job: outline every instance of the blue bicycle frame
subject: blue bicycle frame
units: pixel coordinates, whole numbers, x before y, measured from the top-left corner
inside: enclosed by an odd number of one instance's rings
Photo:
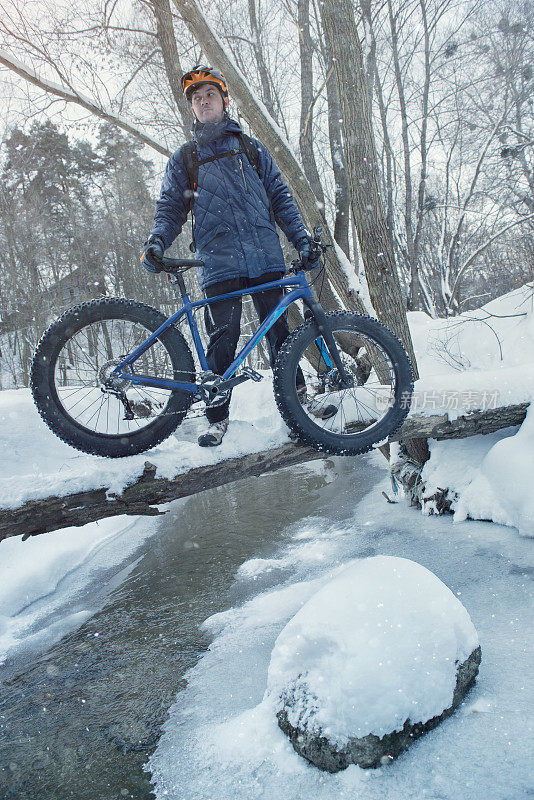
[[[139,346],[131,353],[113,370],[113,374],[126,379],[132,384],[161,388],[186,390],[195,394],[199,391],[199,384],[157,378],[124,370],[131,367],[140,356],[147,351],[160,335],[185,315],[187,319],[201,367],[205,371],[210,371],[193,312],[194,310],[229,298],[247,295],[277,287],[295,287],[285,294],[226,370],[221,377],[225,381],[230,379],[250,353],[289,306],[298,299],[302,299],[316,317],[318,307],[323,314],[321,307],[316,303],[303,271],[299,271],[294,277],[289,277],[202,300],[191,302],[184,288],[181,295],[182,307],[170,317]],[[327,366],[331,367],[332,363],[323,339],[319,338],[317,342]],[[322,326],[319,322],[318,328],[322,331]]]

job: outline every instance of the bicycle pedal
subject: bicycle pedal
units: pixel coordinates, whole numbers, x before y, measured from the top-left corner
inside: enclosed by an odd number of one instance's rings
[[[262,375],[249,367],[245,367],[242,369],[242,373],[255,382],[259,382],[263,379]]]

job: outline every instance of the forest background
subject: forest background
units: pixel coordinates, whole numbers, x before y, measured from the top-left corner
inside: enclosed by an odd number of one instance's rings
[[[166,158],[190,136],[192,117],[179,89],[179,74],[207,58],[170,0],[94,0],[52,3],[0,0],[0,76],[3,101],[0,158],[0,388],[27,386],[33,348],[44,329],[66,306],[103,294],[131,297],[171,312],[176,303],[173,287],[139,267],[140,247],[150,230]],[[381,201],[406,309],[444,318],[476,307],[534,279],[534,117],[534,3],[503,0],[359,0],[349,4],[362,46],[364,76],[371,107],[373,135],[378,159]],[[366,287],[358,222],[346,168],[347,136],[324,7],[336,0],[212,0],[201,7],[207,21],[243,76],[267,122],[287,140],[316,199],[317,210],[332,231],[340,256],[350,258],[349,285]],[[247,108],[231,103],[230,112],[252,136],[259,133],[247,125]],[[175,253],[190,257],[187,229],[172,248]],[[245,333],[254,313],[245,305]],[[199,294],[191,272],[191,294]],[[288,245],[288,260],[296,255]]]

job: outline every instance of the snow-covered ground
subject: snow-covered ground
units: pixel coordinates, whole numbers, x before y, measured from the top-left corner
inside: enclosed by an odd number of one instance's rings
[[[266,562],[256,559],[241,566],[236,580],[249,585],[251,599],[243,606],[209,619],[205,627],[216,637],[209,652],[189,675],[189,686],[180,696],[151,764],[160,798],[268,798],[272,800],[311,797],[324,799],[360,796],[366,800],[397,800],[414,797],[432,800],[515,800],[527,796],[529,755],[532,733],[527,716],[529,663],[528,632],[533,616],[526,585],[529,576],[528,541],[516,533],[532,535],[532,499],[534,419],[531,411],[521,429],[455,442],[432,443],[432,456],[422,476],[430,483],[450,486],[458,492],[455,520],[469,516],[487,518],[514,527],[427,518],[402,504],[386,505],[380,491],[392,492],[387,481],[356,508],[353,524],[339,530],[319,520],[307,520],[286,535],[291,539],[285,551]],[[297,756],[271,716],[262,711],[272,646],[287,621],[349,560],[377,554],[404,556],[428,567],[460,597],[479,632],[484,660],[477,686],[458,713],[411,748],[393,765],[371,773],[352,767],[334,777],[320,773]],[[450,322],[412,314],[410,320],[422,379],[416,386],[415,412],[460,414],[471,407],[529,401],[533,396],[534,328],[531,290],[523,289]],[[123,564],[126,575],[138,544],[155,530],[154,520],[119,518],[33,538],[24,544],[19,539],[0,542],[0,656],[44,638],[57,638],[92,614],[92,603],[71,603],[99,570]],[[0,392],[0,505],[11,508],[29,499],[105,486],[117,492],[142,472],[147,454],[117,461],[82,455],[56,439],[41,421],[26,390]],[[148,456],[163,476],[171,476],[192,467],[287,442],[287,430],[277,412],[268,383],[239,386],[234,395],[229,433],[216,452],[196,446],[198,421],[187,422]],[[287,577],[270,591],[254,596],[255,585],[281,572]],[[46,620],[59,608],[66,608],[62,624],[50,631]],[[368,456],[385,467],[382,456]]]
[[[495,388],[499,391],[497,405],[506,405],[532,395],[531,371],[534,365],[534,286],[526,285],[492,301],[479,309],[446,319],[432,319],[422,312],[408,312],[408,318],[416,353],[421,380],[416,386],[417,406],[426,413],[435,413],[434,408],[455,411],[453,400],[443,403],[439,397],[424,397],[424,391],[430,392],[440,389],[447,376],[456,378],[456,383],[450,380],[446,388],[461,391],[465,388],[472,391]],[[475,399],[457,396],[462,408],[473,407]],[[461,380],[466,374],[471,378],[470,382]],[[519,369],[514,376],[509,370]]]
[[[204,658],[187,675],[187,687],[178,696],[157,749],[148,765],[156,782],[157,800],[250,800],[257,797],[272,800],[354,800],[526,800],[532,787],[531,753],[534,740],[530,710],[534,697],[532,674],[532,596],[528,583],[533,569],[529,541],[510,528],[471,521],[454,526],[449,518],[427,518],[403,503],[393,506],[386,503],[380,493],[389,486],[385,480],[355,508],[353,520],[342,527],[308,518],[286,532],[286,548],[275,558],[244,563],[237,576],[238,584],[248,586],[252,597],[240,607],[212,616],[204,626],[215,638]],[[290,619],[353,559],[378,554],[411,558],[436,574],[461,599],[479,634],[483,660],[477,682],[453,716],[419,740],[396,761],[377,770],[363,770],[354,766],[334,775],[322,772],[297,755],[278,725],[271,704],[265,700],[271,657],[276,640]],[[280,581],[261,593],[255,590],[261,578],[267,580],[274,574]]]
[[[486,409],[532,401],[534,397],[534,291],[532,286],[524,286],[476,310],[448,320],[431,320],[421,312],[408,314],[421,377],[415,386],[413,413],[433,414],[448,413],[451,418],[478,408]],[[427,496],[439,488],[449,487],[457,496],[452,506],[456,522],[468,518],[489,520],[516,527],[524,536],[534,536],[534,408],[530,408],[521,429],[507,429],[491,435],[439,442],[429,441],[431,457],[423,469],[422,478],[427,484]],[[433,511],[431,503],[425,511]]]

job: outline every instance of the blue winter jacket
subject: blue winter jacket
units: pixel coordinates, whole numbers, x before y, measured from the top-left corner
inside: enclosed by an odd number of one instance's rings
[[[276,222],[293,245],[308,233],[290,192],[269,152],[261,143],[257,142],[259,154],[258,174],[243,153],[218,159],[199,166],[198,185],[193,207],[196,257],[204,262],[205,266],[199,270],[199,282],[202,289],[213,283],[235,277],[256,278],[267,272],[285,271],[283,255],[275,225],[271,219],[269,200]],[[190,189],[187,172],[179,149],[170,157],[166,169],[157,206],[152,234],[162,237],[166,250],[180,233],[188,215]],[[219,123],[195,124],[194,133],[199,160],[234,149],[239,151],[240,143],[236,135],[241,131],[240,124],[226,117]]]

